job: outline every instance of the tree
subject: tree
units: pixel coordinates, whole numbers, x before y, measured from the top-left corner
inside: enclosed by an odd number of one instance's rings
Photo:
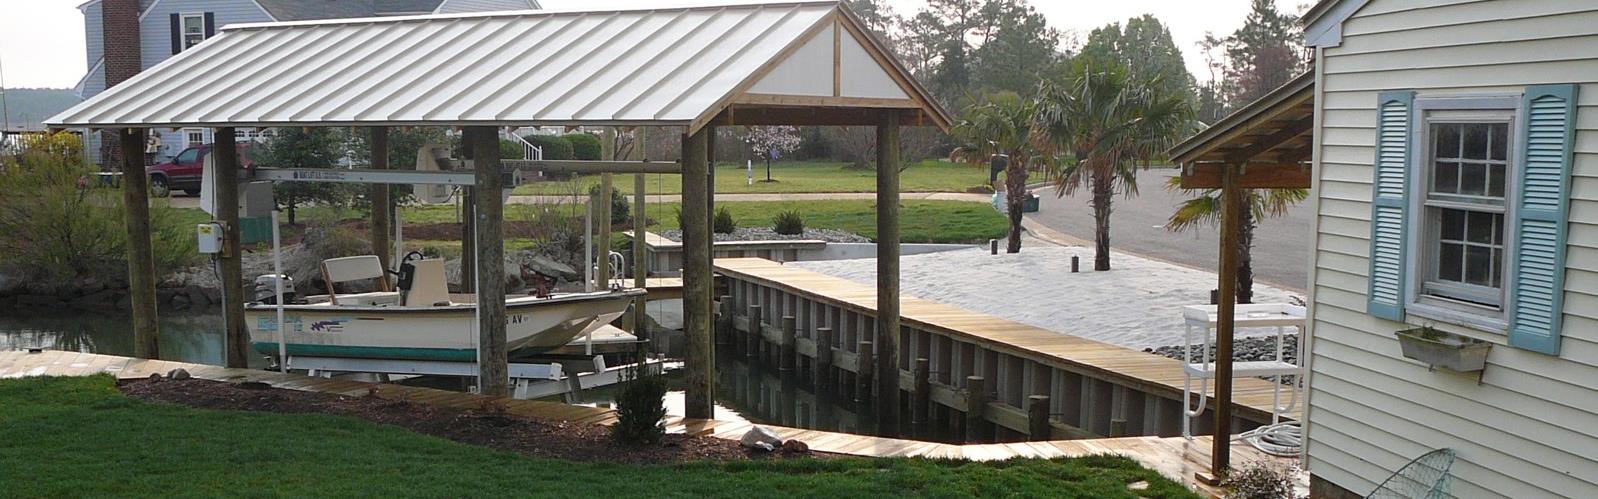
[[[444,146],[451,144],[446,128],[438,127],[390,127],[388,131],[388,169],[397,170],[415,170],[417,153],[422,146],[430,144]],[[358,165],[369,165],[371,161],[370,133],[362,133],[357,129],[355,133],[348,134],[346,143],[350,159]],[[412,194],[413,186],[406,184],[388,184],[391,201],[397,204],[406,204],[414,201]],[[358,209],[369,209],[370,205],[368,198],[371,189],[362,190],[356,189],[354,203]]]
[[[766,182],[774,181],[771,176],[771,160],[785,153],[790,152],[798,148],[800,143],[797,127],[791,126],[753,126],[746,129],[743,139],[753,153],[765,159],[766,167]]]
[[[1042,74],[1060,60],[1058,31],[1048,26],[1045,18],[1031,6],[1018,0],[989,0],[981,7],[979,19],[982,29],[991,33],[980,46],[973,50],[973,87],[987,91],[1011,91],[1019,93],[1031,91]]]
[[[1048,163],[1051,155],[1040,148],[1034,140],[1035,103],[1022,98],[1014,92],[1000,92],[982,97],[980,101],[966,109],[963,117],[953,128],[953,135],[964,143],[955,150],[954,156],[972,164],[983,164],[995,157],[1006,157],[1005,182],[1007,213],[1010,225],[1007,243],[1007,253],[1018,253],[1021,248],[1021,225],[1024,206],[1027,199],[1026,181],[1030,167]]]
[[[273,138],[264,145],[260,154],[255,157],[256,162],[261,165],[285,168],[330,168],[345,156],[342,145],[347,141],[333,128],[277,128]],[[343,184],[324,182],[275,182],[274,195],[278,208],[287,211],[289,225],[297,224],[297,207],[310,203],[318,203],[333,206],[342,206],[348,203],[354,192]]]
[[[1154,16],[1146,14],[1127,20],[1124,27],[1119,23],[1113,23],[1093,30],[1077,56],[1094,59],[1099,64],[1112,64],[1118,61],[1126,66],[1128,78],[1134,81],[1158,81],[1163,85],[1162,93],[1183,95],[1192,100],[1195,90],[1194,78],[1187,70],[1180,50],[1175,44],[1167,28]]]
[[[1246,189],[1246,195],[1239,197],[1241,203],[1247,203],[1239,212],[1242,216],[1239,231],[1239,262],[1236,299],[1238,303],[1252,303],[1252,282],[1251,252],[1254,229],[1262,218],[1281,216],[1290,208],[1308,197],[1308,191],[1304,189]],[[1169,218],[1165,227],[1172,231],[1195,229],[1201,225],[1219,225],[1224,199],[1219,189],[1207,189],[1180,204]],[[1179,177],[1171,177],[1165,188],[1173,191],[1181,189]]]
[[[1167,94],[1160,80],[1136,81],[1128,79],[1126,68],[1118,64],[1102,64],[1089,57],[1072,62],[1068,75],[1061,81],[1044,81],[1039,87],[1035,112],[1038,145],[1051,153],[1072,155],[1073,161],[1058,168],[1052,177],[1061,197],[1085,186],[1090,188],[1095,221],[1095,270],[1110,270],[1109,229],[1112,199],[1117,192],[1131,195],[1136,193],[1136,164],[1159,156],[1188,129],[1192,111],[1189,102],[1180,95]]]

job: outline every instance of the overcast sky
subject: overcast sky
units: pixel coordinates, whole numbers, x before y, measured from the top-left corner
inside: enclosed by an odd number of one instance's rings
[[[6,87],[73,87],[86,70],[83,19],[76,6],[86,0],[0,0],[0,74]],[[1084,36],[1095,27],[1147,13],[1154,14],[1171,29],[1173,37],[1184,53],[1189,68],[1201,82],[1210,78],[1196,44],[1208,32],[1227,34],[1239,27],[1248,10],[1249,0],[1031,0],[1054,28]],[[561,9],[679,5],[686,2],[670,0],[541,0],[547,8]],[[925,0],[888,0],[898,14],[906,16],[914,14],[925,4]],[[1275,0],[1279,8],[1291,12],[1299,12],[1307,0]],[[727,3],[694,0],[685,3]]]

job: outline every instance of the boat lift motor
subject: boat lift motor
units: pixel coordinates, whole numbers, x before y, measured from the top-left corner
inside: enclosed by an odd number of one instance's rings
[[[266,304],[276,304],[276,287],[278,282],[282,281],[284,304],[294,303],[297,296],[291,276],[279,274],[265,274],[257,277],[254,282],[254,289],[255,301]]]

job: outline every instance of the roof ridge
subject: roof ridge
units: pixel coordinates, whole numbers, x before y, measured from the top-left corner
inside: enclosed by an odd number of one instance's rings
[[[344,25],[435,21],[505,17],[555,16],[612,13],[711,10],[733,8],[755,8],[827,5],[842,5],[842,0],[791,0],[778,2],[740,1],[716,3],[695,3],[659,6],[598,9],[550,9],[417,15],[327,19],[294,21],[232,24],[223,27],[218,31],[225,31],[280,28],[323,25],[329,26]]]

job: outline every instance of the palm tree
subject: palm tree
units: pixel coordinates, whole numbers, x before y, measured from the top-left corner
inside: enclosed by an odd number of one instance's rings
[[[983,96],[963,112],[963,117],[952,129],[953,136],[964,143],[951,154],[956,159],[975,164],[982,164],[997,155],[1009,156],[1005,168],[1005,184],[1007,211],[1010,227],[1007,242],[1007,253],[1018,253],[1021,247],[1021,223],[1024,204],[1027,199],[1026,184],[1029,167],[1045,163],[1048,156],[1036,146],[1033,134],[1035,104],[1012,92],[1000,92]]]
[[[1236,277],[1237,303],[1252,303],[1252,284],[1251,249],[1254,230],[1261,219],[1285,215],[1288,209],[1307,198],[1308,189],[1245,189],[1240,201],[1247,204],[1240,211],[1238,255],[1239,267]],[[1202,224],[1219,225],[1222,208],[1222,194],[1217,188],[1199,191],[1193,198],[1183,202],[1169,218],[1165,227],[1173,232],[1197,227]],[[1167,182],[1166,189],[1172,191],[1180,190],[1180,177],[1173,177]]]
[[[1084,57],[1072,62],[1065,77],[1059,82],[1044,81],[1039,87],[1035,111],[1036,145],[1056,155],[1069,155],[1073,158],[1051,174],[1059,196],[1069,195],[1086,185],[1090,190],[1095,222],[1095,271],[1110,270],[1109,227],[1113,196],[1118,192],[1129,196],[1137,194],[1136,169],[1139,162],[1146,164],[1176,142],[1189,127],[1193,110],[1185,96],[1164,90],[1158,77],[1145,81],[1132,81],[1121,64]]]

